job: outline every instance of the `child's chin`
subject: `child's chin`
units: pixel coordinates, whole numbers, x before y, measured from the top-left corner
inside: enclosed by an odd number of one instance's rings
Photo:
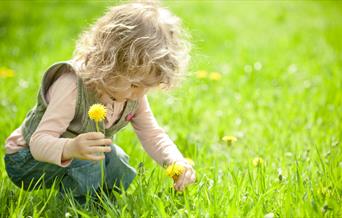
[[[125,101],[128,100],[135,101],[139,99],[136,97],[132,97],[134,98],[126,98]]]
[[[121,98],[116,98],[115,101],[120,102],[124,102],[128,100],[125,98],[119,99]]]

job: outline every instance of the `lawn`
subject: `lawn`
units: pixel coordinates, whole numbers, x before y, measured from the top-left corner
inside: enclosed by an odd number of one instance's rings
[[[90,202],[84,207],[79,206],[70,198],[60,198],[57,189],[26,192],[13,185],[6,174],[4,162],[0,160],[0,217],[7,217],[172,217],[342,217],[342,155],[341,151],[342,125],[342,3],[337,1],[165,1],[161,2],[180,17],[192,37],[192,59],[186,79],[178,88],[170,91],[154,91],[149,94],[149,102],[160,125],[164,127],[184,155],[194,160],[198,180],[183,193],[177,193],[171,188],[172,180],[165,175],[165,170],[156,164],[144,151],[130,126],[117,134],[116,141],[130,156],[130,163],[140,172],[126,193],[116,194],[117,202],[103,197],[100,206]],[[116,3],[107,1],[0,1],[0,139],[3,143],[9,134],[20,125],[29,109],[34,105],[42,74],[46,68],[55,62],[69,59],[73,52],[75,41],[82,30],[103,14],[105,8]],[[234,136],[238,140],[231,144],[221,139],[225,136]],[[5,152],[3,145],[0,150],[1,160]]]

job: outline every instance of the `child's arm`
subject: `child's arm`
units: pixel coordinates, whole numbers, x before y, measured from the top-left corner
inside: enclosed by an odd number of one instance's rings
[[[158,124],[154,117],[147,100],[145,95],[140,101],[139,108],[132,121],[132,125],[140,140],[144,148],[151,157],[155,160],[161,165],[169,165],[173,163],[182,164],[185,168],[185,172],[176,180],[174,185],[175,189],[181,191],[189,184],[194,182],[196,178],[195,171],[190,164],[188,164],[181,153],[173,142],[162,128]]]
[[[76,83],[76,76],[72,73],[64,73],[61,77],[56,80],[49,89],[46,98],[49,103],[41,121],[32,136],[29,144],[32,155],[37,161],[52,163],[64,167],[69,165],[72,158],[91,160],[96,160],[103,159],[103,156],[97,156],[95,152],[109,152],[111,147],[104,147],[99,145],[107,144],[111,144],[111,139],[104,139],[103,134],[97,133],[88,133],[82,134],[73,139],[65,138],[59,138],[66,130],[75,114],[77,88]]]
[[[48,102],[47,108],[37,128],[31,137],[29,144],[32,155],[37,161],[52,163],[61,166],[66,166],[70,164],[70,161],[62,162],[61,158],[65,144],[72,139],[64,138],[58,138],[64,133],[75,114],[77,89],[76,82],[76,76],[71,73],[65,73],[53,83],[48,90],[46,98]]]
[[[146,96],[139,100],[139,107],[131,123],[136,133],[144,148],[151,157],[161,166],[168,165],[177,161],[185,161],[184,157],[173,142],[162,128],[158,124],[156,120],[153,115],[148,102]]]

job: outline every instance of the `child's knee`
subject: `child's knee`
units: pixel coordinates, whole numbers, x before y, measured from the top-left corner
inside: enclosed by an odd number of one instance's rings
[[[123,149],[118,146],[119,145],[112,144],[111,146],[112,150],[110,154],[110,156],[114,156],[114,157],[118,158],[126,163],[130,162],[129,161],[129,156],[125,153]]]
[[[111,185],[116,184],[116,186],[120,186],[121,182],[125,190],[126,189],[127,189],[132,182],[136,175],[136,171],[133,167],[129,165],[129,157],[119,146],[115,145],[111,145],[112,149],[112,151],[110,155],[106,157],[106,168],[108,183],[109,184]]]
[[[63,189],[68,190],[72,190],[74,196],[83,196],[90,191],[93,192],[100,186],[101,182],[101,173],[100,164],[97,162],[91,161],[75,160],[71,167],[67,171],[67,175],[63,179],[62,183]]]
[[[30,150],[26,148],[21,150],[16,153],[10,155],[6,154],[4,159],[7,173],[12,182],[17,186],[24,189],[29,191],[38,189],[43,188],[49,188],[53,185],[54,181],[58,181],[59,178],[63,177],[65,172],[63,168],[50,164],[37,161],[33,158],[29,151]]]

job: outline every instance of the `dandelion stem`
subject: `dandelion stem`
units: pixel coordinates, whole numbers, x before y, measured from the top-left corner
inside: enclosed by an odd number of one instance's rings
[[[100,132],[98,123],[99,122],[95,121],[96,125],[96,131],[99,132]]]
[[[105,187],[104,186],[104,165],[103,160],[100,160],[101,175],[101,188]],[[100,132],[99,127],[99,125],[97,121],[95,121],[96,125],[96,131],[99,132]]]

